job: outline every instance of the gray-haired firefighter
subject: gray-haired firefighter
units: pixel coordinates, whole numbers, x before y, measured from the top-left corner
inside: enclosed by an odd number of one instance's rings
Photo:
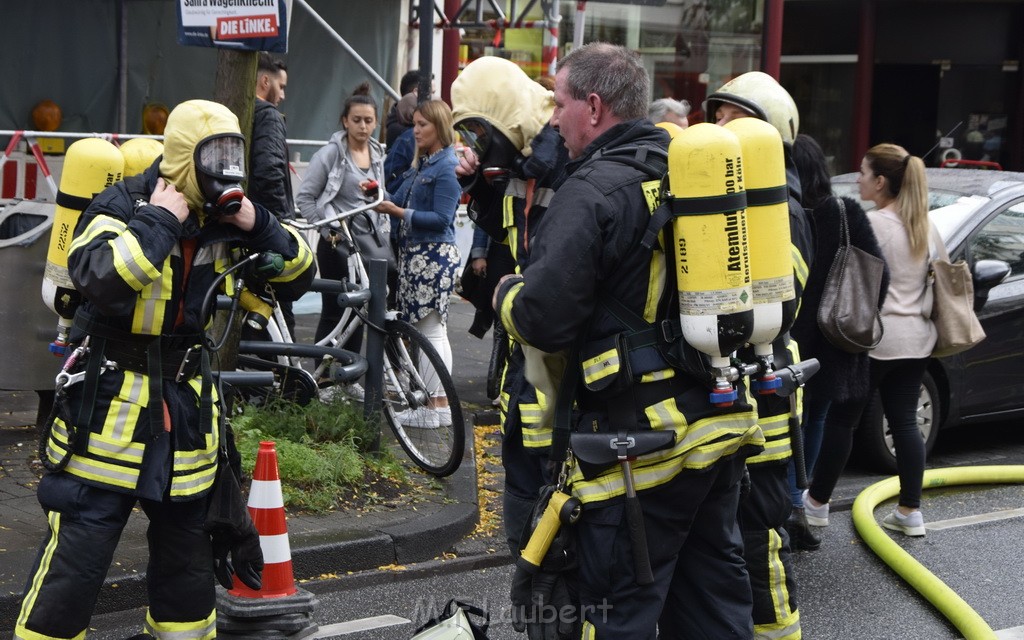
[[[86,208],[75,229],[67,261],[72,281],[84,298],[71,333],[81,364],[67,371],[66,400],[53,422],[45,446],[46,463],[55,470],[42,478],[37,495],[51,525],[29,579],[14,634],[17,639],[83,638],[122,529],[137,502],[149,518],[148,608],[144,629],[151,636],[181,640],[212,638],[216,633],[214,566],[225,569],[229,550],[237,576],[258,586],[263,560],[254,528],[248,537],[217,549],[204,527],[209,494],[217,474],[221,422],[204,333],[211,319],[203,301],[216,278],[245,253],[275,252],[285,259],[284,270],[272,280],[281,286],[302,281],[312,264],[312,253],[298,236],[282,227],[272,214],[243,195],[245,150],[237,119],[224,105],[195,99],[178,105],[168,116],[163,157],[143,173],[104,189]],[[224,286],[230,293],[234,278],[228,277]]]
[[[606,459],[595,466],[574,466],[556,489],[564,508],[567,490],[584,505],[581,517],[571,528],[579,561],[579,607],[563,613],[582,614],[581,637],[640,640],[693,637],[751,638],[751,594],[736,517],[745,458],[764,443],[752,406],[741,400],[726,408],[711,403],[706,382],[686,367],[670,365],[660,347],[674,335],[661,321],[679,313],[671,308],[675,293],[667,286],[668,256],[663,243],[643,244],[666,169],[667,133],[646,120],[649,76],[636,55],[621,47],[596,42],[576,49],[558,64],[553,123],[559,130],[571,157],[565,175],[535,233],[530,233],[530,263],[521,275],[506,277],[496,291],[496,308],[507,331],[527,349],[571,354],[556,405],[577,404],[572,458]],[[542,559],[524,554],[517,570],[534,573],[535,604],[544,601],[550,551]],[[568,426],[553,433],[552,457],[565,458]],[[539,529],[552,530],[543,517]]]
[[[747,460],[751,488],[740,503],[738,518],[743,537],[745,557],[754,599],[753,617],[755,637],[761,639],[796,640],[802,637],[795,590],[795,578],[791,555],[793,543],[785,524],[792,513],[787,466],[792,459],[791,428],[793,421],[790,400],[779,395],[757,395],[758,420],[767,441],[763,452]],[[796,301],[800,299],[813,254],[812,227],[799,201],[800,191],[799,178],[790,159],[790,148],[798,132],[799,118],[797,107],[788,92],[772,76],[756,71],[743,74],[729,81],[707,98],[706,111],[708,120],[722,125],[741,117],[756,117],[773,125],[781,134],[785,149],[786,177],[789,194],[789,218]],[[776,369],[800,361],[795,342],[786,333],[773,343]],[[809,537],[801,541],[805,546],[813,544],[813,538]],[[804,522],[804,536],[813,535]]]

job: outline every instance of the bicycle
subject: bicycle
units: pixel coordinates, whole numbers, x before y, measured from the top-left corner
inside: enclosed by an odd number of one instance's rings
[[[447,477],[460,466],[465,449],[465,429],[463,413],[451,375],[433,345],[411,324],[401,319],[395,310],[385,312],[383,326],[371,322],[366,309],[370,299],[369,277],[348,223],[353,216],[376,207],[384,198],[379,189],[377,197],[368,203],[316,222],[290,220],[282,221],[300,231],[318,230],[336,221],[339,241],[348,243],[350,279],[346,281],[315,280],[311,290],[338,294],[343,313],[335,327],[310,350],[310,345],[297,345],[288,331],[279,306],[273,303],[266,326],[271,342],[243,341],[239,348],[240,353],[277,357],[277,366],[293,374],[293,384],[307,393],[325,379],[330,385],[347,380],[345,376],[330,375],[340,353],[349,353],[337,348],[345,343],[363,326],[384,336],[383,371],[384,382],[380,391],[382,415],[403,450],[423,470],[437,477]],[[301,368],[300,357],[321,357],[321,361],[309,373]],[[244,364],[257,368],[267,363],[248,358]]]

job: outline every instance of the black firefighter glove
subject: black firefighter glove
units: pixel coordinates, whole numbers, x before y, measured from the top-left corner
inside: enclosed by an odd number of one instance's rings
[[[259,535],[253,523],[241,493],[237,479],[227,463],[222,458],[219,463],[216,483],[210,499],[210,503],[204,528],[211,535],[214,569],[218,582],[228,590],[234,587],[232,573],[236,574],[244,584],[254,590],[259,590],[262,585],[261,577],[264,565]]]
[[[529,640],[567,640],[572,637],[579,621],[579,614],[576,593],[575,555],[572,543],[573,537],[570,527],[563,526],[553,541],[539,568],[520,558],[513,575],[511,587],[511,614],[513,628],[518,632],[526,632]]]

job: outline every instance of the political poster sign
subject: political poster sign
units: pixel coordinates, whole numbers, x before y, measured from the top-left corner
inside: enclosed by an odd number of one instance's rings
[[[178,0],[178,43],[185,46],[200,46],[230,48],[244,50],[286,53],[288,24],[291,10],[291,0]]]

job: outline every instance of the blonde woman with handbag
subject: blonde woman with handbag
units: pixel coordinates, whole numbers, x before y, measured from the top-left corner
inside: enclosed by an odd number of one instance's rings
[[[900,485],[899,501],[896,510],[884,518],[882,526],[912,536],[925,536],[925,525],[920,509],[925,457],[925,446],[917,425],[917,408],[921,383],[936,340],[936,330],[931,320],[932,296],[928,283],[930,223],[928,219],[927,187],[923,161],[899,146],[887,143],[877,145],[868,150],[862,162],[858,179],[861,199],[874,202],[877,206],[868,216],[885,258],[890,276],[888,291],[881,313],[885,331],[882,341],[870,352],[870,388],[880,392],[884,413],[893,434]],[[808,523],[824,527],[828,522],[828,501],[849,456],[853,435],[868,400],[855,405],[838,404],[830,407],[820,454],[815,467],[813,480],[803,499]]]

